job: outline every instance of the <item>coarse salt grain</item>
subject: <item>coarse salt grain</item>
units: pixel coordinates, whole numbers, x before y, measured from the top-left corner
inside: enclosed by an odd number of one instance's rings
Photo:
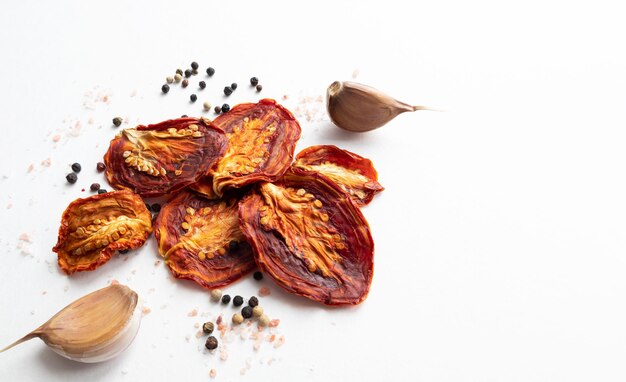
[[[258,292],[259,296],[263,297],[267,296],[271,294],[271,292],[269,288],[264,286],[265,287],[261,287]]]
[[[144,306],[142,306],[142,313],[144,316],[150,313],[151,312],[151,308]]]
[[[197,308],[195,308],[186,315],[189,317],[194,317],[198,315],[198,311]]]
[[[278,348],[284,344],[285,340],[284,336],[280,336],[276,342],[274,343],[274,347],[275,349]]]
[[[215,378],[216,376],[216,371],[215,369],[211,369],[209,375],[211,378]]]
[[[279,325],[280,321],[280,319],[272,319],[269,323],[268,327],[277,327]]]

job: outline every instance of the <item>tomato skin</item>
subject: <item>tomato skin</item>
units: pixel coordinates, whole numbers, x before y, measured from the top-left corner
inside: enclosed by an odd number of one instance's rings
[[[160,196],[172,193],[183,188],[208,174],[211,167],[226,152],[227,140],[222,130],[213,125],[207,119],[187,118],[179,118],[147,126],[141,125],[131,129],[126,129],[119,133],[111,142],[108,150],[104,157],[106,168],[105,174],[109,183],[116,189],[128,188],[144,197]]]
[[[256,268],[251,249],[239,227],[238,214],[238,206],[239,198],[235,195],[227,198],[210,200],[190,191],[182,191],[167,202],[162,208],[154,223],[155,237],[161,255],[175,278],[192,280],[203,287],[209,289],[225,286],[239,279]]]
[[[239,217],[242,230],[251,245],[259,268],[274,279],[277,284],[289,292],[329,305],[357,305],[366,298],[372,281],[374,245],[369,226],[360,210],[341,188],[316,172],[310,172],[294,169],[284,175],[280,182],[262,184],[239,203]]]
[[[347,150],[341,149],[333,145],[319,145],[305,148],[297,154],[295,161],[292,166],[299,169],[318,172],[340,186],[360,207],[369,204],[373,198],[375,194],[384,190],[378,181],[378,175],[371,160],[360,156]]]
[[[216,195],[221,196],[227,189],[240,188],[258,182],[272,182],[278,180],[289,168],[293,159],[296,144],[301,134],[301,128],[293,114],[272,99],[263,99],[256,103],[247,103],[236,105],[227,113],[219,115],[212,123],[224,131],[228,137],[229,147],[225,154],[218,162],[213,170],[213,188]]]
[[[141,247],[145,242],[152,231],[151,215],[140,196],[128,190],[121,190],[91,196],[87,198],[74,200],[63,213],[57,243],[52,250],[58,254],[58,264],[65,273],[70,274],[77,272],[94,270],[110,260],[113,254],[117,251]]]

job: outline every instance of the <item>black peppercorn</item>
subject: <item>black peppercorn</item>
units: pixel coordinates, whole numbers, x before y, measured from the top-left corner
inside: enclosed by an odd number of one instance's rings
[[[215,106],[214,108],[214,112],[217,114],[221,113],[221,106],[217,105],[219,106]]]
[[[192,102],[196,102],[197,98],[197,95],[195,94],[191,94],[190,97],[190,101]]]
[[[97,190],[98,194],[102,194],[107,193],[107,190],[105,189],[101,189],[103,188],[99,189],[98,192]]]
[[[148,211],[151,211],[151,205],[149,203],[145,203],[145,206]]]
[[[254,271],[253,278],[258,281],[259,281],[263,279],[263,275],[260,271],[256,271],[255,273]]]
[[[151,210],[154,212],[158,213],[161,209],[161,205],[159,203],[155,203],[151,205]]]
[[[182,81],[181,85],[184,89],[185,88],[188,86],[189,82],[186,78],[185,80]]]
[[[184,114],[180,116],[182,117],[180,118],[186,118],[189,116],[185,114]]]
[[[223,91],[226,96],[228,96],[232,94],[233,90],[231,87],[227,86],[226,86]]]
[[[248,305],[253,308],[259,304],[258,298],[256,296],[252,296],[248,301]]]
[[[253,313],[253,308],[249,306],[245,306],[247,307],[242,308],[241,313],[242,316],[246,319],[251,318]]]
[[[195,69],[192,70],[192,75],[197,75],[198,73],[199,72]]]
[[[178,74],[182,76],[184,74],[182,69],[178,68],[180,69],[176,69],[176,74]]]
[[[82,167],[81,166],[79,163],[73,163],[71,166],[72,170],[77,173],[79,173],[80,172]]]
[[[232,83],[230,87],[231,87],[232,90],[236,90],[238,85],[236,84],[238,83]]]
[[[218,340],[213,336],[209,336],[206,341],[205,346],[208,350],[213,350],[217,348],[218,346]]]
[[[239,245],[238,241],[234,240],[233,240],[229,242],[229,250],[232,251],[237,251],[235,250],[239,249]]]
[[[221,109],[222,113],[226,113],[230,110],[230,106],[227,104],[223,104]]]
[[[192,75],[192,70],[190,69],[186,69],[184,73],[184,75],[187,79],[188,78]]]
[[[68,183],[72,184],[76,183],[77,179],[77,177],[76,173],[70,173],[66,175],[66,179]]]
[[[200,81],[199,84],[200,89],[205,89],[206,87],[206,82],[204,81]]]
[[[259,85],[256,85],[256,91],[259,92],[263,89],[262,85],[261,84],[257,84]]]
[[[213,332],[214,328],[214,324],[211,322],[205,322],[202,327],[204,333],[206,334],[210,334]]]
[[[119,127],[122,123],[122,118],[118,117],[114,117],[116,118],[113,118],[112,123],[113,121],[114,126]]]
[[[90,190],[93,191],[98,191],[100,188],[100,184],[98,183],[93,183],[92,185],[91,183]]]
[[[198,63],[194,61],[194,62],[191,63],[191,67],[193,70],[197,70],[199,67]]]
[[[226,305],[227,304],[231,301],[231,299],[230,295],[226,294],[224,295],[223,295],[221,299],[222,303]]]
[[[206,70],[207,75],[209,76],[213,76],[215,72],[215,69],[211,67],[208,67]]]
[[[233,305],[238,307],[239,305],[240,307],[243,303],[243,298],[240,296],[238,295],[233,298]]]
[[[164,94],[167,94],[168,93],[170,88],[168,84],[163,84],[161,89]]]
[[[105,164],[101,162],[98,162],[96,167],[98,172],[101,172],[105,170],[106,168]]]
[[[123,254],[127,254],[129,251],[129,249],[123,249],[118,251],[120,252],[118,253]]]
[[[258,84],[258,80],[259,81],[257,77],[251,77],[250,79],[250,83],[252,86],[256,86]]]

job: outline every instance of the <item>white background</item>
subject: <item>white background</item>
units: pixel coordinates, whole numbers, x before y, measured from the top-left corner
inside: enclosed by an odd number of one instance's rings
[[[83,365],[63,360],[35,339],[0,355],[1,381],[208,380],[210,368],[216,368],[218,380],[291,380],[548,381],[622,381],[626,379],[625,279],[626,218],[625,143],[626,59],[624,47],[626,28],[619,2],[539,1],[438,1],[280,2],[262,1],[134,2],[4,1],[0,15],[0,130],[0,345],[8,344],[39,325],[67,303],[116,279],[138,291],[152,312],[145,317],[136,341],[121,357],[103,364]],[[106,182],[94,169],[116,131],[110,118],[123,116],[127,127],[188,114],[201,115],[201,101],[224,102],[220,89],[234,80],[241,87],[227,100],[232,104],[272,96],[291,109],[314,109],[311,121],[301,117],[303,135],[297,150],[312,144],[335,144],[373,159],[386,190],[364,209],[376,243],[375,274],[369,299],[356,308],[330,309],[284,293],[267,279],[260,284],[248,277],[226,289],[228,293],[249,296],[266,284],[273,294],[261,300],[270,316],[282,319],[277,331],[287,342],[276,350],[267,343],[255,352],[250,341],[234,340],[226,361],[205,353],[192,325],[203,318],[186,316],[194,307],[212,317],[222,311],[228,318],[233,312],[210,303],[207,292],[189,282],[175,282],[159,259],[153,241],[123,261],[121,255],[94,272],[67,277],[58,270],[52,248],[63,209],[94,181]],[[332,126],[314,99],[334,80],[350,80],[354,74],[359,82],[373,85],[404,101],[447,109],[445,113],[421,112],[405,114],[378,131],[360,135],[343,132]],[[201,76],[194,77],[188,90],[174,87],[166,97],[160,95],[161,83],[178,67],[186,68],[192,60],[217,69],[195,105],[187,101]],[[77,184],[69,187],[64,178],[75,160],[84,166]],[[247,79],[255,74],[265,88],[259,95],[248,87]],[[109,103],[93,102],[98,96],[109,95]],[[24,233],[32,243],[18,239]]]

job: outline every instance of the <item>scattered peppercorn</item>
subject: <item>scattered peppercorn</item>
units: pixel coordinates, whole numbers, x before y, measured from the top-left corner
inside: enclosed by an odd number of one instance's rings
[[[207,75],[209,76],[213,76],[215,72],[215,69],[211,67],[208,67],[206,70]]]
[[[188,86],[189,82],[186,78],[185,80],[182,81],[182,87],[185,88]]]
[[[259,317],[264,314],[264,309],[260,306],[256,306],[252,309],[252,313],[253,317]]]
[[[177,83],[181,81],[182,79],[182,74],[178,74],[178,72],[174,77],[174,81]]]
[[[248,304],[251,308],[252,307],[258,306],[259,302],[257,297],[255,296],[251,296],[248,302]]]
[[[246,319],[251,318],[253,313],[253,308],[249,306],[245,306],[247,307],[242,308],[241,313],[242,316]]]
[[[239,242],[235,240],[233,240],[229,242],[229,250],[232,251],[237,251],[235,250],[239,249]]]
[[[232,94],[233,90],[231,87],[227,86],[226,86],[223,91],[226,96],[228,96]]]
[[[215,114],[217,114],[221,113],[221,108],[222,110],[221,106],[217,105],[218,106],[215,106],[214,110]]]
[[[90,190],[93,191],[98,191],[100,188],[100,184],[98,183],[92,183],[90,187]]]
[[[98,190],[98,194],[102,194],[107,193],[107,190],[106,189],[102,189],[102,188]]]
[[[263,89],[262,85],[261,84],[257,84],[259,85],[256,85],[256,91],[259,92]]]
[[[210,110],[212,105],[207,101],[206,100],[203,104],[203,108],[205,111],[209,111]]]
[[[173,76],[167,76],[166,78],[166,82],[169,84],[173,83],[174,79]]]
[[[155,203],[151,205],[151,207],[152,211],[158,213],[161,209],[161,205],[159,203]]]
[[[250,83],[252,86],[256,86],[258,84],[258,80],[259,81],[257,77],[251,77],[250,79]]]
[[[179,68],[180,69],[176,69],[176,74],[178,74],[182,76],[183,74],[183,70]]]
[[[191,63],[191,67],[193,70],[197,70],[199,68],[199,64],[198,63],[194,61],[194,62]]]
[[[77,179],[77,177],[76,173],[70,173],[66,175],[66,179],[68,183],[72,184],[76,183]]]
[[[211,322],[205,322],[203,325],[203,332],[206,334],[210,334],[213,332],[214,328],[214,324]]]
[[[254,271],[253,278],[258,281],[259,281],[263,279],[263,275],[262,272],[258,271],[256,271],[255,273]]]
[[[210,291],[211,298],[212,300],[217,302],[218,300],[219,302],[222,296],[222,291],[219,289],[214,289]]]
[[[147,210],[150,211],[151,211],[151,205],[148,203],[144,203]]]
[[[82,167],[81,166],[79,163],[73,163],[71,166],[72,169],[75,173],[79,173],[80,172]]]
[[[237,307],[242,305],[243,303],[243,298],[240,296],[238,295],[233,298],[233,305]]]
[[[127,254],[129,251],[129,249],[123,249],[118,251],[120,252],[118,253],[123,254]]]
[[[232,322],[237,325],[241,324],[243,322],[244,318],[240,313],[235,313],[232,317]]]
[[[236,90],[238,85],[236,84],[238,83],[232,83],[230,87],[231,87],[232,90]]]
[[[186,118],[189,116],[185,114],[184,114],[180,116],[182,117],[180,118]]]
[[[114,126],[119,127],[122,123],[123,122],[122,118],[118,117],[114,117],[112,121]]]
[[[226,113],[230,110],[230,106],[226,103],[222,105],[221,109],[222,113]]]
[[[226,305],[227,304],[231,301],[231,299],[230,295],[227,294],[222,296],[221,302]]]
[[[213,350],[217,348],[218,346],[218,340],[213,336],[209,336],[206,341],[205,346],[208,350]]]
[[[161,89],[164,94],[167,94],[168,93],[170,88],[168,84],[164,84]]]
[[[190,101],[192,102],[196,102],[197,98],[197,95],[195,94],[191,94],[190,97]]]
[[[194,69],[193,71],[192,69],[192,75],[197,75],[198,73],[198,71]]]
[[[96,167],[98,172],[101,172],[105,170],[106,169],[106,165],[102,162],[98,162]]]
[[[268,325],[270,321],[269,317],[265,314],[262,314],[259,318],[258,322],[260,326],[266,326]]]
[[[184,75],[187,79],[188,78],[192,75],[192,70],[190,69],[186,69],[184,73]]]
[[[199,84],[200,89],[205,89],[206,87],[206,82],[204,81],[200,81]]]

